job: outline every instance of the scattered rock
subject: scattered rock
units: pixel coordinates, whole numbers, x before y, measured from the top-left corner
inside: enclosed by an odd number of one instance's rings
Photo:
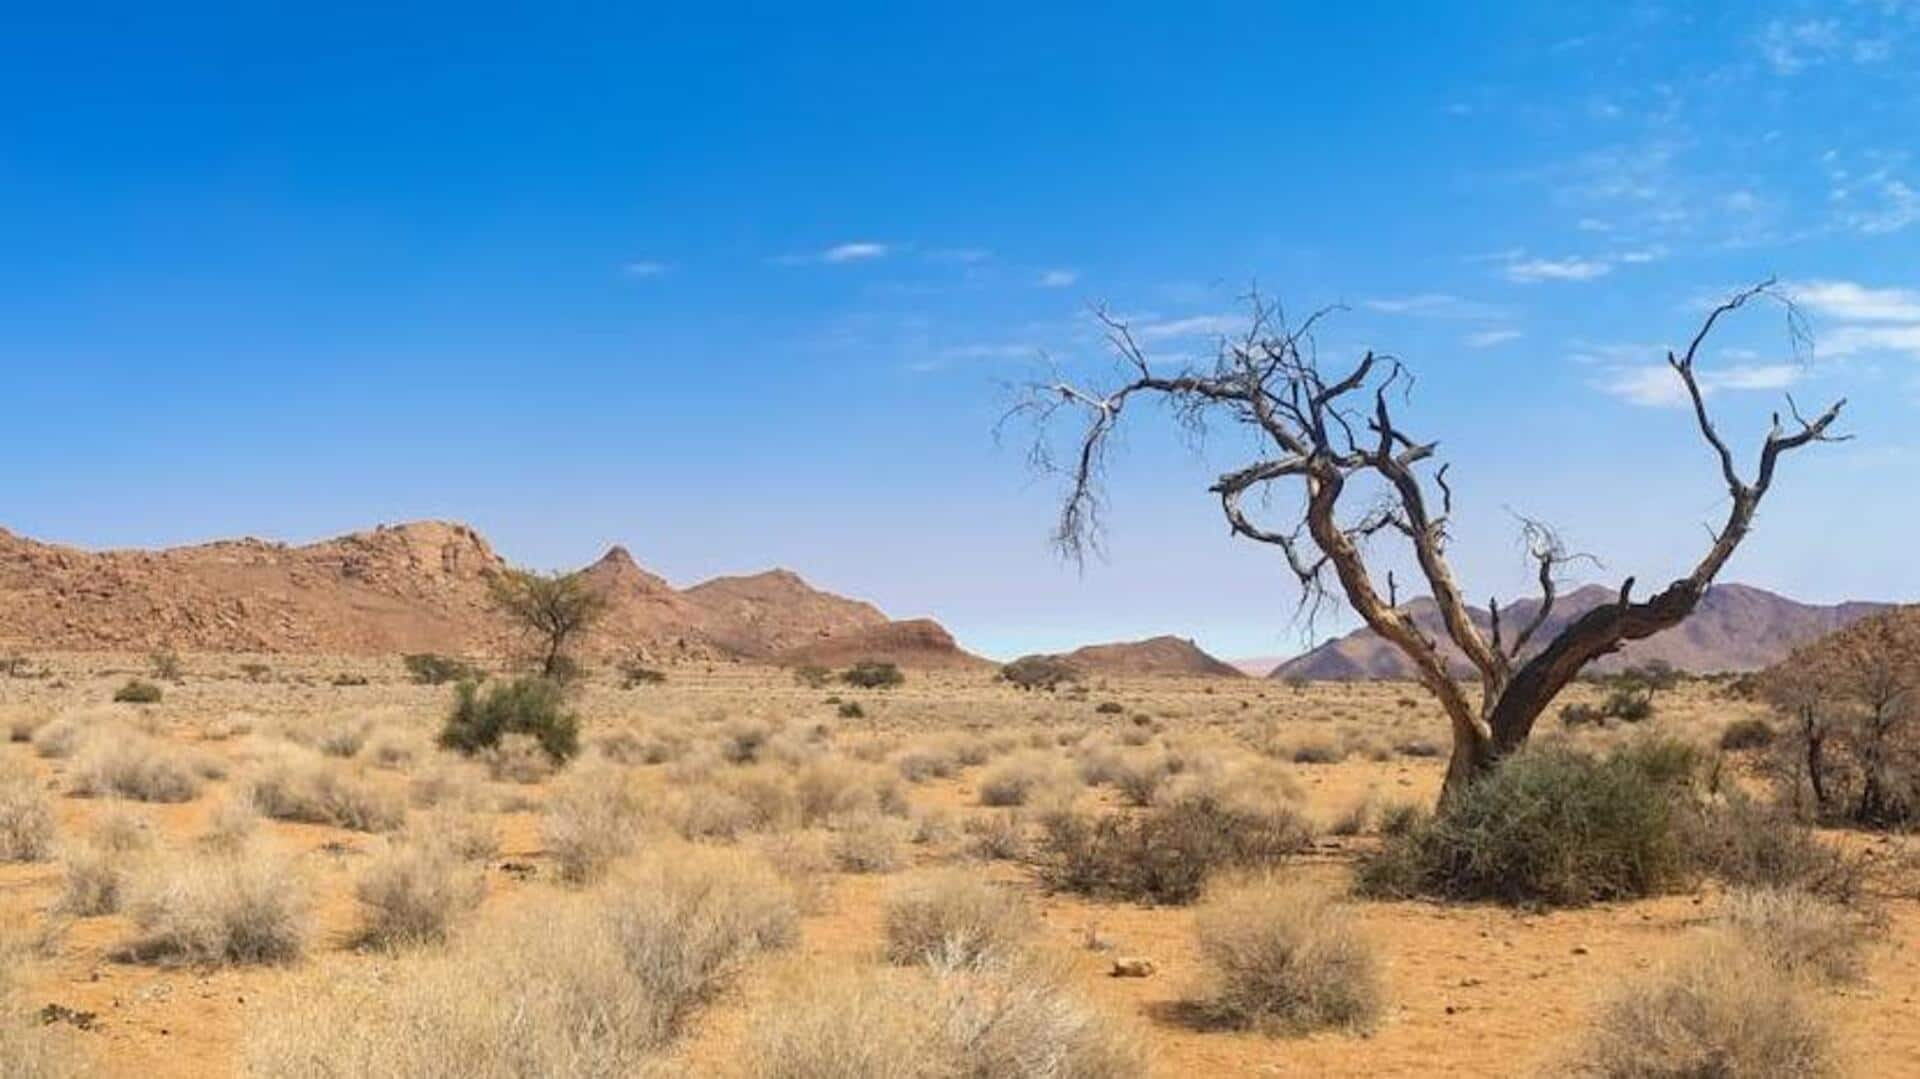
[[[97,1016],[95,1012],[78,1010],[58,1003],[49,1003],[42,1008],[39,1014],[41,1022],[48,1025],[63,1022],[83,1031],[93,1029]]]
[[[1156,969],[1154,962],[1150,958],[1134,956],[1135,957],[1119,957],[1114,960],[1110,973],[1111,977],[1143,978],[1153,975]]]

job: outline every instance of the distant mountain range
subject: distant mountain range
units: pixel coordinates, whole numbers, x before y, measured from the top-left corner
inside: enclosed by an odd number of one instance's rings
[[[28,540],[0,529],[0,646],[15,649],[102,651],[168,648],[185,651],[366,654],[403,652],[498,653],[511,643],[511,630],[489,604],[486,578],[508,566],[479,533],[462,523],[422,521],[372,529],[300,546],[248,538],[160,550],[89,551]],[[616,546],[582,572],[609,600],[609,612],[584,646],[588,654],[670,659],[733,659],[770,661],[833,641],[874,645],[912,639],[911,661],[942,665],[964,655],[940,627],[893,623],[874,605],[817,590],[788,570],[714,579],[680,590],[639,566],[624,548]]]
[[[1595,664],[1597,670],[1611,670],[1656,659],[1680,669],[1696,673],[1755,670],[1767,667],[1797,647],[1893,606],[1885,603],[1851,602],[1834,605],[1807,605],[1753,586],[1729,583],[1711,586],[1690,618],[1675,627],[1627,646]],[[1410,679],[1413,668],[1396,648],[1365,627],[1273,667],[1270,677],[1326,680]],[[1534,641],[1541,646],[1581,613],[1617,599],[1617,589],[1591,584],[1561,596]],[[1435,602],[1424,596],[1402,607],[1441,646],[1451,668],[1464,677],[1474,673],[1463,655],[1446,636]],[[1538,608],[1538,600],[1528,600],[1502,609],[1502,625],[1510,630],[1524,624]],[[1485,609],[1472,608],[1473,621],[1485,634],[1491,624]]]

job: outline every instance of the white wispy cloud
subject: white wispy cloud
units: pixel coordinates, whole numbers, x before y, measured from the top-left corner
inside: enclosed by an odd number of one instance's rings
[[[1197,337],[1216,336],[1242,329],[1247,322],[1243,317],[1228,315],[1202,315],[1175,319],[1146,321],[1130,326],[1130,332],[1137,338],[1150,341]]]
[[[1505,328],[1496,328],[1470,333],[1464,340],[1465,344],[1473,348],[1488,348],[1523,337],[1523,333],[1517,329]]]
[[[1646,407],[1678,407],[1690,403],[1684,383],[1670,365],[1663,363],[1614,368],[1595,385],[1603,392],[1634,405]],[[1736,365],[1718,369],[1698,369],[1696,377],[1703,394],[1710,395],[1723,390],[1740,391],[1780,390],[1795,385],[1806,372],[1802,366],[1789,363]]]
[[[653,260],[637,260],[626,263],[622,270],[629,276],[643,278],[656,277],[666,273],[672,268],[668,262]]]
[[[1821,353],[1833,357],[1841,357],[1874,353],[1899,353],[1920,361],[1920,323],[1900,325],[1857,325],[1843,326],[1822,335],[1818,343]]]
[[[1796,303],[1809,310],[1840,320],[1879,322],[1920,322],[1920,290],[1893,288],[1876,288],[1845,280],[1812,280],[1788,284],[1786,290]]]
[[[891,244],[871,241],[856,241],[835,245],[817,252],[805,254],[788,254],[776,256],[768,261],[778,265],[843,264],[876,260],[887,256],[895,250]]]
[[[1079,272],[1069,269],[1050,269],[1042,273],[1037,281],[1041,287],[1054,288],[1061,288],[1073,286],[1079,279]]]
[[[1504,269],[1508,279],[1518,283],[1537,283],[1551,281],[1586,281],[1604,276],[1613,270],[1612,263],[1602,259],[1582,257],[1556,258],[1518,258],[1508,263]]]
[[[1818,65],[1839,61],[1849,61],[1856,64],[1876,64],[1889,59],[1893,53],[1894,42],[1880,25],[1868,26],[1865,18],[1850,22],[1834,17],[1798,19],[1775,18],[1764,24],[1756,38],[1761,56],[1777,75],[1791,76]],[[1879,5],[1882,14],[1897,15],[1901,4],[1897,1]],[[1872,15],[1872,5],[1858,5]]]
[[[1370,310],[1388,314],[1422,317],[1464,319],[1495,319],[1507,313],[1497,306],[1447,293],[1431,292],[1401,296],[1368,298],[1360,304]]]

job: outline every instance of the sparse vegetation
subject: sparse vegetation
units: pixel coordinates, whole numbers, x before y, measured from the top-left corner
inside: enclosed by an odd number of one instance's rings
[[[501,684],[480,685],[465,681],[457,684],[455,703],[439,736],[440,746],[468,755],[498,747],[505,736],[511,734],[530,735],[553,763],[564,763],[579,752],[578,717],[566,707],[564,690],[546,678],[524,678]]]
[[[403,666],[414,681],[421,684],[432,685],[480,680],[481,672],[470,664],[460,659],[433,653],[415,653],[402,656]]]
[[[542,574],[521,570],[506,570],[488,578],[489,593],[496,608],[530,639],[539,675],[550,682],[565,682],[577,668],[570,665],[568,650],[603,617],[608,607],[607,599],[583,573]]]
[[[1514,757],[1489,776],[1454,795],[1436,814],[1413,824],[1361,865],[1359,883],[1364,893],[1388,896],[1428,895],[1451,898],[1570,905],[1656,894],[1679,886],[1688,878],[1689,861],[1675,822],[1679,797],[1687,781],[1690,757],[1684,747],[1647,744],[1598,758],[1573,750],[1541,748]]]
[[[915,876],[899,884],[887,899],[884,924],[887,958],[896,965],[921,963],[972,966],[1010,960],[1018,955],[1035,929],[1034,915],[1021,897],[1008,889],[980,879],[976,874],[958,870],[942,870]]]
[[[999,679],[1022,690],[1037,690],[1054,691],[1063,685],[1080,681],[1082,676],[1076,667],[1062,658],[1048,655],[1031,655],[1019,658],[1003,666],[998,673]]]
[[[863,660],[842,672],[840,678],[843,683],[857,688],[876,689],[887,689],[901,686],[905,681],[905,675],[895,663],[878,660]]]
[[[1353,912],[1320,885],[1266,875],[1227,885],[1212,892],[1195,913],[1195,934],[1208,969],[1207,994],[1199,1005],[1212,1020],[1228,1025],[1255,1028],[1271,1033],[1297,1034],[1328,1026],[1366,1031],[1376,1020],[1382,1008],[1381,974],[1372,947],[1357,929]]]
[[[134,961],[208,965],[285,963],[303,953],[308,932],[309,892],[291,866],[249,851],[236,854],[198,854],[154,860],[133,883],[128,912],[139,933],[121,951]]]
[[[1236,805],[1212,793],[1193,793],[1137,815],[1091,815],[1067,810],[1043,815],[1039,871],[1048,886],[1078,893],[1168,904],[1188,903],[1197,898],[1209,877],[1221,871],[1254,869],[1275,865],[1306,847],[1312,830],[1292,807],[1278,804],[1263,808]]]
[[[0,758],[0,862],[39,862],[51,856],[56,829],[51,802],[29,768]]]
[[[247,797],[260,813],[275,819],[324,824],[360,831],[389,831],[401,826],[405,818],[405,801],[398,789],[387,785],[357,768],[317,755],[290,752],[264,763],[246,782]]]
[[[159,703],[163,697],[163,692],[160,686],[152,682],[136,679],[130,679],[115,690],[112,698],[116,703],[151,704]]]

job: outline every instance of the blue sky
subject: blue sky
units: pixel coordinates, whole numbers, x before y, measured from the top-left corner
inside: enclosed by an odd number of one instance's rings
[[[1551,519],[1618,577],[1664,578],[1693,559],[1724,496],[1658,361],[1716,293],[1773,274],[1797,291],[1818,335],[1813,357],[1794,357],[1774,316],[1745,318],[1707,359],[1721,422],[1749,448],[1786,391],[1805,403],[1847,394],[1852,442],[1794,456],[1728,576],[1811,600],[1920,598],[1912,539],[1920,523],[1920,3],[1809,5],[1178,5],[728,8],[723,19],[637,5],[94,6],[13,11],[0,50],[0,342],[7,474],[0,526],[94,548],[253,534],[299,540],[420,516],[470,520],[512,559],[540,567],[581,564],[615,541],[676,582],[779,564],[900,615],[936,614],[971,646],[995,654],[1173,631],[1228,656],[1292,652],[1304,644],[1286,574],[1267,551],[1228,540],[1205,484],[1246,450],[1228,438],[1195,447],[1141,415],[1113,464],[1107,557],[1075,570],[1046,546],[1055,486],[992,436],[1007,384],[1059,367],[1091,382],[1112,371],[1088,309],[1107,303],[1169,359],[1203,352],[1252,283],[1297,311],[1344,303],[1319,343],[1332,356],[1374,347],[1403,356],[1421,378],[1404,419],[1454,460],[1457,567],[1475,596],[1525,592],[1512,512]]]

